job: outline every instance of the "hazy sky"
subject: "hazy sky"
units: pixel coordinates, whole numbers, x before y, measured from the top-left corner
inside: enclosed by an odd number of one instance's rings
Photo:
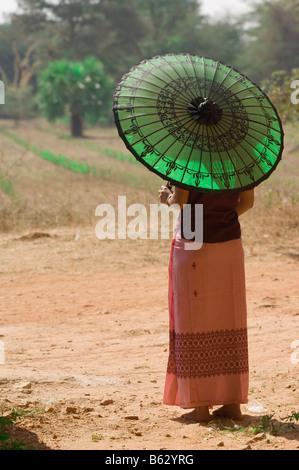
[[[202,7],[201,12],[207,15],[212,15],[216,13],[223,13],[228,11],[234,14],[238,14],[247,12],[251,10],[250,4],[251,2],[247,0],[201,0]]]
[[[209,15],[212,15],[216,13],[222,13],[228,11],[237,14],[245,12],[251,9],[249,5],[250,1],[246,0],[201,0],[202,6],[202,13]],[[3,19],[3,14],[12,12],[16,11],[17,5],[17,0],[0,0],[0,21],[4,20]]]

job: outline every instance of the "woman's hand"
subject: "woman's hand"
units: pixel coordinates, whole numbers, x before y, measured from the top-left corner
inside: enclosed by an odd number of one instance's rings
[[[166,204],[167,204],[167,198],[173,194],[171,190],[166,187],[167,186],[162,185],[160,190],[159,191],[159,198],[161,203]]]
[[[251,190],[242,192],[241,191],[239,201],[236,208],[236,211],[239,217],[241,215],[253,207],[254,203],[254,189]]]
[[[182,209],[184,205],[188,203],[189,191],[174,186],[174,190],[172,193],[166,186],[162,185],[160,190],[159,191],[159,198],[161,203],[168,204],[168,205],[177,204],[178,204]]]

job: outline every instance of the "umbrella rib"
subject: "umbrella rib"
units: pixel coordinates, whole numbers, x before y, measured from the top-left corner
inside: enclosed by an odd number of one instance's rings
[[[262,106],[258,104],[256,105],[244,105],[243,103],[243,105],[246,109],[249,108],[257,108],[261,109],[262,108],[269,109],[273,110],[273,107],[271,105],[267,106]],[[243,98],[238,100],[241,102],[247,100],[247,99],[252,100],[253,98],[251,97],[249,98]],[[222,110],[231,109],[229,106],[226,106],[221,108]]]
[[[173,65],[172,63],[168,62],[162,57],[163,61],[174,70],[174,72],[178,75],[179,79],[184,80],[184,76],[183,78]],[[190,88],[185,89],[184,91],[186,91],[188,96],[191,100],[192,102],[192,99],[196,98],[195,94],[194,96]],[[173,55],[176,60],[181,67],[183,68],[180,62],[176,56],[174,55]],[[170,77],[171,81],[172,80],[174,79],[165,71],[163,71],[166,75]],[[184,70],[185,72],[185,69]]]
[[[143,137],[130,145],[134,146],[139,143],[144,139],[146,139],[149,137],[162,130],[164,130],[173,125],[172,124],[171,122],[170,124],[167,124],[164,128],[160,129],[162,128],[157,129],[151,133]],[[149,125],[155,124],[161,122],[160,119],[159,121],[151,122],[152,123],[147,123],[141,126],[139,126],[139,130],[140,129]],[[156,145],[158,144],[166,138],[169,137],[170,134],[168,134],[159,141],[154,144]],[[176,129],[177,131],[185,126],[185,123]],[[189,116],[188,119],[189,120],[190,120]]]
[[[142,118],[146,118],[150,116],[157,116],[157,113],[145,113],[147,114],[142,114],[134,115],[134,117],[130,116],[125,117],[118,121],[121,122],[122,122],[134,119]],[[187,114],[183,111],[179,111],[181,112],[177,112],[176,115],[185,115]],[[150,122],[147,124],[151,124],[159,122],[160,121],[156,121],[152,122]],[[145,108],[147,109],[150,108],[156,108],[152,106],[152,107],[143,107]],[[140,107],[140,108],[144,108],[142,107]],[[186,117],[187,119],[187,116]]]
[[[197,79],[200,77],[198,77],[194,63],[190,54],[187,54],[188,58],[189,58],[189,62],[191,63],[194,73],[194,75]]]
[[[222,82],[218,84],[218,86],[215,90],[210,98],[214,101],[215,101],[214,96],[217,96],[217,93],[220,88],[223,84],[227,78],[233,70],[231,67],[228,72],[224,78],[223,78]]]
[[[264,144],[254,136],[253,135],[248,133],[247,136],[248,136],[254,139],[260,144],[264,146],[266,148],[272,153],[274,153],[272,154],[276,156],[274,157],[278,157],[278,155],[272,150],[271,149],[271,148]],[[266,136],[264,135],[264,137],[268,137]],[[245,141],[247,140],[245,139],[244,139]]]
[[[256,95],[251,93],[249,96],[245,96],[237,99],[240,101],[240,102],[248,100],[253,100],[261,98],[265,98],[265,95],[261,95],[263,94]],[[238,91],[232,93],[231,97],[233,98],[241,93],[248,92],[246,91],[258,88],[254,85],[253,86],[246,88],[244,88]],[[226,101],[227,99],[228,98],[224,98],[220,103],[220,104]],[[271,106],[272,104],[268,99],[267,102]],[[260,107],[263,107],[265,105],[260,105]]]
[[[198,138],[200,129],[201,129],[202,125],[203,124],[199,124],[198,127],[196,135],[196,138],[194,138],[192,147],[190,151],[189,155],[183,175],[181,179],[181,182],[183,182],[184,177],[187,170],[187,167],[191,158],[193,152],[195,148],[195,144]],[[201,152],[200,163],[198,172],[200,172],[201,164],[202,164],[202,160],[203,148],[201,148]]]
[[[154,108],[152,109],[157,109],[157,106],[153,105],[146,105],[148,104],[132,106],[123,104],[125,105],[119,105],[114,107],[113,109],[116,111],[123,111],[127,109],[128,109],[131,111],[137,109],[149,109]],[[186,114],[186,110],[187,111],[185,106],[176,106],[175,109],[179,111],[177,112],[175,113],[177,114]]]
[[[261,173],[264,174],[264,173],[256,159],[255,159],[253,155],[251,155],[245,147],[244,147],[241,142],[239,145],[244,149],[254,164],[257,165]],[[240,185],[242,186],[242,184],[237,170],[227,150],[226,152],[230,159],[234,167],[236,174],[237,174]],[[239,152],[236,146],[236,148],[234,148],[235,151],[238,155],[242,162],[244,166],[245,169],[246,165],[244,161]]]
[[[150,73],[152,76],[156,78],[162,82],[167,85],[171,84],[160,77],[154,74],[152,70],[151,69],[151,73]],[[169,76],[164,70],[163,69],[163,73],[164,73]],[[155,69],[159,68],[160,70],[160,67],[155,67]],[[148,83],[150,83],[149,81]],[[161,89],[163,89],[162,87]],[[143,82],[143,79],[142,80]]]
[[[191,57],[189,53],[188,56],[188,57],[192,66],[194,73],[195,78],[199,80],[200,78],[197,73],[196,68],[194,62]],[[202,96],[202,90],[200,90],[201,94],[201,98]],[[204,79],[204,86],[205,88],[205,83],[206,83]],[[205,70],[205,64],[204,66],[204,72]],[[204,87],[204,91],[206,91],[205,89]],[[195,97],[198,98],[198,97],[199,96]]]
[[[194,99],[198,98],[197,94],[194,93],[193,89],[189,87],[188,90],[190,93],[192,99],[190,100],[192,101]],[[189,76],[186,70],[183,65],[183,63],[178,60],[177,56],[175,56],[175,58],[184,71],[186,75],[187,78],[189,78]],[[180,77],[183,79],[184,81],[184,77]],[[192,78],[194,78],[193,76]]]
[[[234,82],[228,87],[223,89],[221,93],[216,97],[215,101],[219,98],[223,96],[224,93],[228,91],[235,85],[242,81],[244,77],[240,76],[241,77]],[[234,96],[239,93],[249,89],[250,88],[256,88],[256,86],[254,84],[252,87],[242,88],[244,89],[237,91],[239,92],[233,93]],[[228,98],[225,98],[219,102],[216,103],[219,104],[220,104]]]
[[[124,83],[121,88],[126,88],[134,90],[140,90],[152,93],[157,95],[158,97],[161,93],[153,90],[149,90],[145,88],[140,87],[136,88],[136,86],[130,85],[128,85]],[[153,77],[157,78],[165,84],[171,86],[177,93],[177,91],[174,86],[171,82],[167,82],[153,73],[152,74]],[[179,101],[183,104],[186,105],[187,101],[180,99],[180,98],[176,100]],[[152,85],[153,83],[143,79],[142,81],[146,83],[148,83]],[[139,98],[138,96],[134,95],[133,98]],[[160,90],[163,91],[164,88],[160,87]],[[159,88],[157,85],[153,85],[158,88]],[[129,96],[130,99],[133,96]]]
[[[134,107],[134,110],[141,109],[157,109],[156,106],[149,106],[143,105],[145,106],[138,106]],[[127,107],[123,107],[125,108],[116,108],[117,111],[122,111],[126,109],[130,109]],[[121,119],[123,120],[130,119],[132,119],[132,116],[127,117]],[[154,113],[152,114],[144,114],[141,116],[153,115],[158,113]],[[137,117],[135,114],[134,117]],[[139,114],[138,117],[140,116]]]
[[[141,78],[135,78],[136,82],[146,83],[154,87],[162,89],[161,85],[156,84],[151,81],[144,79],[146,78],[139,79]],[[128,85],[127,86],[126,81],[124,81],[121,86],[122,88],[125,87],[129,87],[133,88],[137,90],[141,89],[137,83],[134,87],[133,83],[132,85]],[[161,79],[157,77],[158,79],[164,83],[165,82]],[[150,91],[152,91],[151,89]]]
[[[151,75],[156,78],[163,82],[164,83],[168,86],[171,86],[175,91],[177,94],[177,91],[172,83],[173,79],[165,70],[162,70],[164,74],[168,76],[171,80],[172,81],[168,82],[164,80],[155,74],[151,70]],[[167,65],[171,66],[172,65],[161,57]],[[176,70],[172,67],[172,68],[177,74],[180,79],[181,77]],[[155,67],[158,68],[160,69],[160,67]],[[160,89],[163,90],[163,88]]]
[[[204,87],[204,93],[203,97],[205,98],[207,94],[206,91],[206,66],[204,57],[202,57],[203,69],[203,77],[204,81],[203,79]]]
[[[123,104],[125,105],[119,105],[114,108],[116,110],[121,111],[127,109],[131,109],[152,108],[157,109],[157,106],[153,105],[145,105],[147,104],[142,105],[138,105],[134,106],[127,105]],[[186,114],[186,107],[178,106],[176,106],[176,109],[180,110],[184,110],[179,112],[185,112]]]
[[[235,165],[230,155],[226,149],[225,151],[229,158],[234,168],[236,174],[238,178],[240,186],[242,186],[242,183]],[[242,162],[244,166],[245,168],[246,166],[246,162],[245,164],[244,160],[240,154],[237,149],[237,147],[236,146],[233,150],[238,154],[238,156]],[[248,151],[247,152],[249,156],[255,164],[255,161]],[[260,167],[259,169],[261,170]]]
[[[256,121],[252,119],[244,118],[244,120],[248,121],[248,122],[260,125],[266,127],[268,129],[275,130],[273,131],[279,132],[279,131],[268,124],[258,121]],[[256,114],[255,114],[255,116],[260,116]],[[259,131],[258,131],[256,132],[263,133]]]
[[[172,163],[175,163],[179,157],[184,148],[185,148],[186,144],[190,138],[191,136],[191,132],[188,137],[183,144],[178,154],[175,158]],[[173,141],[170,146],[164,151],[164,155],[162,156],[166,156],[166,154],[169,150],[177,141]],[[160,158],[155,163],[153,166],[154,168],[158,162],[162,157],[158,157]],[[195,124],[193,127],[193,130],[196,124],[196,121]]]
[[[152,94],[159,95],[160,93],[158,91],[154,90],[147,89],[142,87],[139,87],[137,88],[131,85],[128,85],[124,84],[122,88],[122,89],[126,88],[131,89],[138,91],[140,90],[152,93]],[[122,95],[119,97],[121,98],[124,96]],[[163,88],[160,88],[160,90],[163,90]],[[136,96],[137,95],[134,95],[134,99]]]
[[[258,162],[254,159],[253,158],[253,163],[255,163],[256,164],[263,175],[265,174],[261,168]],[[243,143],[238,144],[243,148],[243,151],[244,149],[252,160],[252,155],[250,155],[250,154],[246,148],[241,144]],[[236,147],[235,151],[237,152],[238,156],[240,156],[239,152]],[[242,158],[243,157],[240,157],[245,167],[246,167],[246,166]]]
[[[208,125],[206,129],[207,131],[207,136],[209,144],[210,163],[211,169],[211,175],[212,175],[213,169],[212,157],[210,141],[209,128],[208,128],[209,126]],[[213,177],[211,177],[211,189],[213,189],[214,180]],[[223,162],[222,165],[223,167]]]
[[[201,126],[200,124],[198,127],[198,130],[196,134],[196,139],[193,139],[193,142],[192,149],[189,155],[188,159],[186,163],[186,167],[184,171],[183,175],[181,179],[181,183],[183,179],[188,165],[191,157],[191,155],[195,146],[195,143],[199,133],[199,129]],[[191,132],[185,142],[180,152],[186,147],[186,143],[190,140],[192,134],[195,128],[198,123],[195,121],[194,125]]]
[[[246,137],[248,136],[253,138],[259,143],[263,145],[269,150],[277,157],[277,155],[268,147],[260,142],[257,138],[252,135],[248,133],[247,132],[247,136]],[[255,164],[256,161],[252,155],[247,151],[248,154],[252,160],[252,162],[254,162]],[[261,134],[265,137],[266,137],[265,134]],[[244,139],[246,142],[246,138]],[[241,143],[238,144],[241,145]],[[244,161],[243,163],[245,164]]]
[[[147,136],[143,136],[143,138],[133,143],[132,146],[134,146],[140,142],[145,138],[147,138],[160,131],[162,129],[158,129],[153,132]],[[147,123],[141,126],[139,126],[140,129],[145,127],[157,123],[161,121],[159,119],[158,121]],[[247,135],[253,138],[259,143],[261,143],[258,139],[251,134],[248,133]],[[170,135],[168,134],[155,144],[156,145],[158,144]],[[179,128],[176,129],[178,130],[184,127],[187,124],[183,123]],[[268,150],[270,150],[277,158],[277,155],[269,148],[265,146]],[[170,126],[173,124],[169,124],[163,128],[166,129]],[[207,133],[209,142],[210,142],[210,138],[209,133]],[[222,160],[221,161],[224,171],[225,171]],[[253,162],[255,162],[255,161],[251,155],[251,157]],[[210,153],[210,161],[211,159],[211,151]],[[261,133],[264,137],[266,137],[265,135]],[[212,167],[212,160],[211,162],[211,169]],[[192,121],[188,119],[187,123],[189,120],[190,122]],[[255,131],[259,133],[261,132],[257,131]],[[162,158],[161,156],[159,159]],[[157,161],[155,164],[156,165]]]
[[[137,87],[135,86],[124,83],[122,86],[122,88],[127,88],[132,89],[137,91],[141,90],[149,92],[154,94],[159,95],[161,90],[165,89],[160,86],[153,84],[153,83],[146,80],[142,80],[142,82],[147,83],[150,85],[153,85],[160,90],[160,91],[153,90],[145,88],[138,86]],[[157,78],[167,85],[171,85],[171,83],[165,81],[156,76],[157,75],[151,74],[156,78]]]
[[[256,85],[253,85],[253,86],[245,88],[242,89],[237,92],[232,93],[232,97],[234,97],[243,92],[248,90],[257,88]],[[240,81],[242,80],[240,79],[235,82],[229,87],[224,90],[224,92],[228,91],[229,90]],[[228,99],[227,98],[223,98],[219,103],[217,100],[215,100],[216,102],[219,106],[224,102]],[[251,95],[250,99],[254,99],[256,97],[252,96]],[[217,98],[222,96],[223,94],[222,92]],[[242,101],[242,99],[239,100]]]
[[[266,116],[262,114],[252,113],[250,112],[246,114],[249,116],[257,116],[264,117]],[[249,121],[254,122],[258,122],[251,119],[247,119]],[[225,112],[224,114],[226,114]],[[245,119],[247,118],[243,118]],[[268,125],[267,127],[269,127]]]
[[[153,76],[162,82],[162,83],[167,84],[169,83],[164,80],[164,79],[158,76],[153,73],[153,69],[152,69],[145,75],[148,76]],[[133,77],[140,82],[144,82],[146,83],[153,84],[153,83],[149,81],[142,77],[143,78],[138,77],[138,78]],[[136,67],[138,71],[139,70],[141,70],[142,73],[144,73],[144,71],[141,67],[141,69],[138,68],[140,67]],[[159,68],[161,68],[156,66],[155,65],[154,69]],[[154,84],[154,86],[158,87],[159,86]],[[121,85],[124,86],[124,84]]]
[[[153,125],[154,124],[161,123],[161,119],[154,121],[142,124],[143,125],[138,126],[138,129],[141,129],[147,126]],[[167,124],[167,125],[154,131],[153,133],[149,134],[150,135],[151,135],[162,130],[167,129],[167,127],[172,126],[173,124],[172,122],[171,124]],[[181,129],[185,124],[184,123],[179,127],[176,129]],[[186,121],[188,118],[188,120],[191,118],[187,117],[189,118],[186,117]],[[148,136],[142,136],[145,138]]]
[[[156,98],[145,97],[139,96],[133,95],[135,96],[130,95],[130,96],[123,95],[119,98],[127,97],[128,98],[133,98],[134,100],[140,98],[144,99],[148,99],[157,100]],[[176,100],[186,106],[189,104],[189,100],[187,103],[187,101],[180,98],[179,95],[177,95]],[[156,92],[155,91],[142,88],[138,88],[139,91],[140,90],[152,93],[157,95],[158,96],[161,94]],[[137,90],[135,87],[128,85],[124,85],[124,88],[132,89],[133,90]],[[171,83],[170,85],[175,89]],[[161,87],[161,91],[163,90]]]
[[[268,129],[270,129],[279,133],[279,130],[278,130],[274,128],[273,127],[261,122],[252,120],[253,119],[248,119],[244,118],[244,120],[249,122],[261,125],[267,128]],[[259,133],[265,136],[265,134],[264,134],[260,131],[253,129],[254,130]],[[223,118],[220,120],[225,120],[223,117],[225,114],[221,117]],[[226,122],[227,120],[226,118]],[[232,120],[231,122],[233,122]]]
[[[217,62],[216,65],[215,69],[214,74],[211,85],[210,86],[209,94],[208,95],[208,99],[210,99],[211,92],[215,81],[219,66],[219,62]]]
[[[161,159],[162,158],[166,155],[166,151],[167,153],[171,147],[176,141],[175,141],[173,142],[172,142],[170,146],[162,153],[164,154],[160,156],[153,166],[153,167],[157,165],[157,164]],[[169,133],[168,135],[164,136],[161,140],[156,143],[155,146],[159,144],[161,143],[159,142],[161,142],[168,137],[169,137]],[[185,126],[181,125],[179,129]],[[178,155],[175,160],[173,161],[176,161],[178,157]]]
[[[124,106],[123,108],[114,108],[115,111],[122,111],[127,110],[131,112],[132,111],[140,109],[156,109],[157,111],[157,107],[155,106],[149,106],[146,105],[142,106],[137,106],[133,108],[128,107]],[[186,113],[186,110],[182,107],[177,107],[175,113],[177,116],[186,115],[188,114],[189,117],[189,113]],[[131,116],[122,118],[123,119],[131,119],[134,117],[139,117],[139,115],[131,114]],[[158,115],[158,112],[154,112],[156,113],[149,114],[149,113],[141,115],[145,117],[147,115],[154,115],[154,114]]]
[[[243,143],[239,143],[240,146],[246,151],[248,155],[251,159],[253,163],[257,163],[253,156],[249,153],[247,149],[245,149],[243,145],[241,144]],[[235,148],[234,148],[234,149],[242,161],[242,162],[244,166],[245,168],[246,166],[246,165],[243,159],[239,153],[236,146]],[[259,168],[262,173],[264,174],[259,165],[258,166]],[[241,185],[241,182],[239,178],[240,183]],[[228,154],[227,150],[226,153]],[[235,170],[236,172],[236,169]]]
[[[240,185],[242,186],[242,184],[237,171],[233,161],[232,160],[227,150],[225,150],[225,151],[229,157],[234,167],[236,173],[238,177]],[[240,155],[236,148],[236,146],[234,149],[238,154],[241,159],[244,166],[246,166],[246,165],[243,159]],[[253,162],[255,163],[255,161],[252,155],[251,156],[249,152],[247,152]]]
[[[231,162],[235,172],[237,175],[240,184],[241,186],[241,181],[238,174],[234,163],[231,157],[227,151],[226,152]],[[220,158],[223,169],[223,172],[226,173],[226,172],[221,155],[221,154],[218,150],[218,154]],[[219,137],[217,126],[214,126],[213,130],[215,131],[216,137]]]
[[[278,130],[274,128],[273,127],[261,122],[252,120],[248,120],[248,121],[256,124],[261,125],[278,133],[279,134],[280,134]],[[253,130],[258,133],[262,134],[264,136],[266,135],[260,131],[256,129],[250,129]]]
[[[249,118],[245,116],[254,116],[266,118],[270,116],[268,115],[270,114],[266,115],[263,113],[256,113],[248,111],[247,113],[247,107],[245,107],[246,115],[242,116],[242,120],[246,120],[250,121],[252,120]],[[230,112],[231,111],[230,108],[224,108],[228,111],[223,112],[222,115],[223,116],[229,117],[230,116],[234,116],[234,111]],[[272,109],[273,111],[273,108],[267,108],[270,110]],[[261,108],[256,107],[256,108],[261,109]],[[251,121],[253,122],[255,122],[256,121]],[[237,113],[238,115],[238,112]]]

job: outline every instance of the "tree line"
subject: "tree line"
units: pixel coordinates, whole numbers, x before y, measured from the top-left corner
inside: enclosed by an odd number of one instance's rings
[[[107,93],[100,94],[99,90],[94,89],[97,102],[102,102],[101,121],[110,121],[112,116],[109,107],[114,87],[124,73],[142,60],[161,54],[187,52],[216,59],[236,68],[258,83],[271,89],[271,76],[279,71],[283,71],[279,79],[287,80],[299,66],[298,50],[299,38],[299,0],[262,0],[256,4],[250,14],[236,16],[232,10],[227,16],[210,18],[203,16],[200,1],[191,0],[18,0],[19,9],[17,14],[12,14],[8,22],[0,25],[0,76],[5,83],[12,104],[11,113],[19,113],[20,117],[29,117],[35,113],[38,105],[32,98],[41,87],[41,76],[45,77],[45,71],[51,64],[60,62],[59,74],[62,80],[63,63],[75,63],[78,71],[85,60],[97,60],[97,74],[101,68],[101,77]],[[93,111],[88,114],[93,121],[96,117]],[[0,116],[5,112],[3,107]],[[109,98],[106,104],[105,97]]]

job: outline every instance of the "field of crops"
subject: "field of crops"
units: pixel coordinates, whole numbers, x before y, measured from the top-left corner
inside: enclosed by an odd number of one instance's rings
[[[157,192],[163,181],[143,167],[127,150],[114,128],[86,129],[84,139],[75,139],[70,137],[68,126],[61,124],[51,126],[43,121],[28,121],[15,126],[9,121],[0,121],[0,148],[1,152],[0,167],[1,206],[0,211],[1,231],[20,229],[27,227],[51,227],[67,225],[71,223],[89,223],[93,221],[96,206],[102,202],[115,204],[118,195],[127,195],[128,203],[137,202],[148,204],[157,202]],[[299,189],[298,175],[299,145],[294,127],[287,127],[286,152],[280,165],[271,178],[258,188],[256,193],[259,215],[267,216],[267,211],[278,216],[286,211],[292,218],[298,213],[297,209]]]

